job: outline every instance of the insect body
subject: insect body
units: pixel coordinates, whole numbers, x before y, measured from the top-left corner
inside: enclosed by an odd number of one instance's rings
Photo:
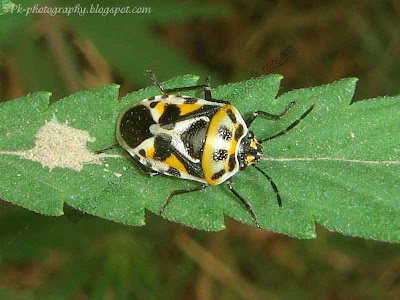
[[[312,110],[313,105],[297,120],[284,130],[271,137],[263,139],[258,142],[249,128],[257,116],[262,115],[272,120],[278,120],[294,105],[293,101],[279,116],[260,111],[255,112],[245,121],[236,108],[226,101],[212,99],[208,77],[205,85],[200,85],[189,87],[183,87],[167,90],[157,81],[153,73],[148,72],[155,84],[160,88],[162,95],[144,99],[132,105],[128,105],[120,114],[117,125],[116,133],[118,144],[124,148],[138,165],[149,175],[153,176],[162,174],[200,182],[198,187],[172,191],[160,210],[161,215],[174,195],[197,191],[213,185],[226,183],[230,191],[240,200],[251,215],[257,227],[260,228],[257,218],[250,205],[232,186],[232,177],[240,170],[244,170],[248,165],[252,165],[269,180],[277,197],[278,203],[281,207],[281,200],[277,187],[270,177],[255,164],[261,159],[263,150],[261,143],[284,134],[295,126]],[[185,96],[172,95],[171,93],[202,88],[205,93],[205,99]]]
[[[234,106],[229,104],[217,103],[201,99],[183,96],[167,95],[142,100],[133,106],[128,106],[122,113],[117,125],[117,138],[120,145],[142,165],[146,166],[152,173],[156,172],[192,180],[211,185],[217,185],[232,177],[239,169],[238,157],[240,144],[248,132],[246,124]]]

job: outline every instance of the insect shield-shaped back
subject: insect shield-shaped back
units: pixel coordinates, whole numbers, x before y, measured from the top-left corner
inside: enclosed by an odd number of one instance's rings
[[[212,185],[220,184],[234,175],[239,169],[239,163],[237,157],[241,141],[247,133],[247,128],[246,124],[236,108],[229,104],[213,102],[202,99],[182,96],[164,95],[141,100],[136,104],[127,106],[120,114],[117,127],[117,139],[119,143],[133,158],[137,162],[148,172],[155,172],[192,180]]]

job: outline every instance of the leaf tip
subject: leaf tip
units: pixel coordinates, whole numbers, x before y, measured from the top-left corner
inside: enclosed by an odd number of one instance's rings
[[[118,84],[115,83],[108,85],[112,88],[118,89],[119,90],[121,86]]]
[[[281,80],[285,77],[284,76],[280,74],[272,74],[268,76],[275,77],[277,78],[275,79]]]
[[[338,80],[340,81],[344,81],[348,83],[350,85],[351,85],[355,86],[359,79],[356,77],[347,77],[349,78],[345,78]]]

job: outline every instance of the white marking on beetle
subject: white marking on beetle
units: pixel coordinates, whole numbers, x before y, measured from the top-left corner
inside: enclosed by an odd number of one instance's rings
[[[46,121],[44,125],[38,130],[35,136],[35,147],[29,150],[15,151],[0,151],[0,154],[11,155],[17,155],[21,158],[41,163],[43,167],[47,167],[51,171],[55,168],[67,168],[72,169],[78,172],[82,170],[84,164],[101,164],[100,159],[111,157],[118,158],[122,155],[108,154],[103,153],[97,154],[88,150],[87,147],[88,142],[94,142],[95,138],[90,136],[89,132],[71,127],[67,123],[59,123],[55,116],[50,121]]]

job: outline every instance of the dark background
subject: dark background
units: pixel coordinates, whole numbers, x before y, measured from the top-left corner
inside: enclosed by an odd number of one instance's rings
[[[195,1],[97,1],[102,7],[147,6],[152,8],[151,14],[86,15],[10,14],[0,17],[0,101],[6,101],[39,90],[53,91],[52,102],[78,91],[116,82],[121,85],[120,96],[151,84],[145,73],[146,68],[151,68],[161,80],[184,74],[211,75],[212,86],[242,80],[271,71],[264,66],[276,63],[288,46],[295,50],[295,54],[273,67],[273,72],[284,75],[280,93],[299,88],[321,85],[346,77],[359,77],[355,99],[399,94],[400,66],[399,50],[400,42],[400,1],[293,1],[201,0]],[[45,217],[1,201],[0,206],[0,299],[167,299],[400,299],[400,247],[396,245],[342,236],[317,226],[318,239],[314,240],[299,240],[266,231],[257,230],[227,218],[227,229],[221,232],[200,232],[167,221],[147,212],[145,227],[128,227],[88,215],[76,224],[64,217]],[[41,2],[41,6],[75,6],[79,1],[63,1]],[[34,5],[35,0],[21,1],[25,7]],[[92,2],[80,1],[81,6]]]

